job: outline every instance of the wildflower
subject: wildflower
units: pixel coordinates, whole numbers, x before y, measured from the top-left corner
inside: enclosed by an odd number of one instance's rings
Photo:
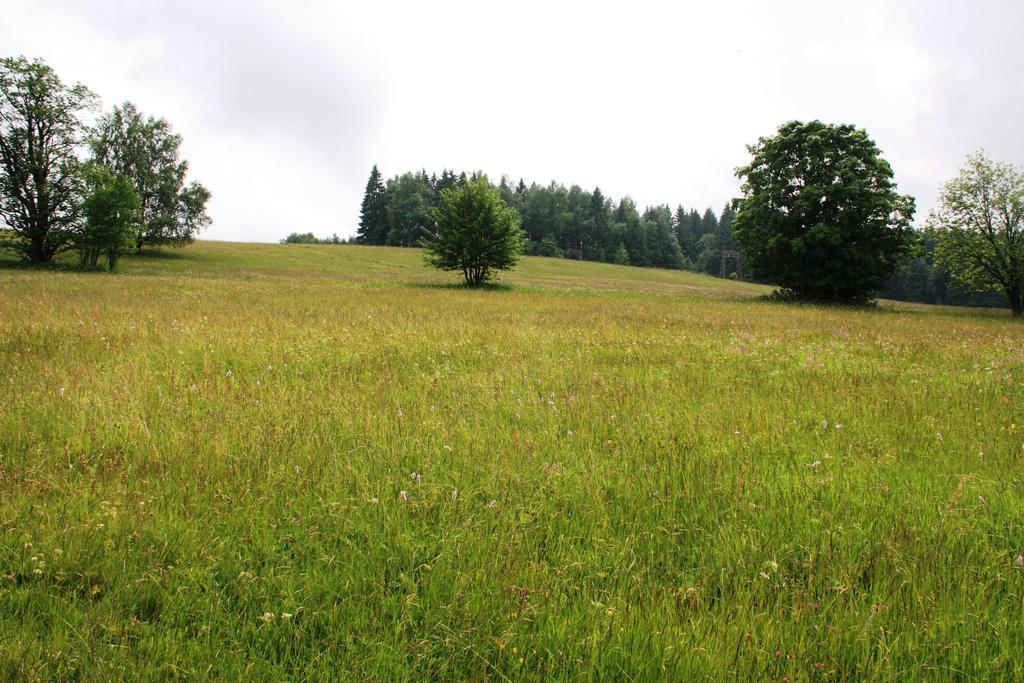
[[[815,461],[809,464],[809,465],[812,469],[816,469],[820,467],[822,463],[821,460],[815,460]]]
[[[496,499],[492,499],[489,503],[487,503],[485,507],[489,509],[496,507],[497,503]]]
[[[65,393],[65,389],[64,387],[60,387],[59,391],[59,395],[62,399],[64,397]]]
[[[451,492],[451,498],[453,501],[458,499],[458,494],[459,493],[457,488],[453,488]]]
[[[265,622],[270,622],[274,620],[275,619],[275,615],[273,613],[267,612],[262,615],[261,620]]]
[[[410,476],[416,485],[420,484],[422,478],[420,474],[414,471],[415,472],[412,472]]]
[[[296,474],[300,474],[301,472],[301,468],[299,465],[295,465],[294,467],[294,471]]]
[[[822,429],[827,429],[828,425],[828,421],[823,419],[821,425]]]
[[[400,418],[404,417],[404,414],[401,408],[400,407],[397,411],[397,417]]]
[[[1016,559],[1015,563],[1017,567],[1024,567],[1024,555],[1018,555]]]
[[[408,495],[406,491],[405,490],[401,490],[399,496],[400,500],[404,503],[408,503]]]
[[[291,619],[293,615],[292,613],[282,612],[281,615],[281,619],[286,620],[287,620]]]
[[[567,433],[568,438],[569,437],[573,437],[574,436],[574,432],[571,430],[570,429]]]
[[[841,430],[845,427],[841,424],[836,423],[834,427],[835,427],[836,430]]]

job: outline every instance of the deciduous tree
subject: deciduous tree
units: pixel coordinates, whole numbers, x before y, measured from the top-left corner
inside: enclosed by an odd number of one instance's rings
[[[0,220],[14,234],[10,245],[31,262],[48,262],[61,250],[69,247],[75,230],[80,223],[83,187],[79,156],[84,130],[79,114],[94,105],[95,97],[84,85],[66,86],[52,69],[40,60],[32,61],[20,57],[0,59]]]
[[[999,290],[1007,297],[1014,318],[1024,314],[1024,176],[1024,170],[1008,163],[994,162],[980,151],[970,156],[958,176],[947,183],[940,193],[938,207],[929,216],[929,227],[937,238],[936,261],[947,269],[958,282],[973,290]]]
[[[84,169],[84,174],[89,191],[83,203],[84,222],[73,238],[74,246],[79,251],[81,265],[95,268],[101,256],[106,258],[107,270],[114,270],[121,256],[135,248],[135,239],[142,216],[142,205],[141,198],[129,179],[122,175],[113,175],[107,168],[89,163]]]
[[[808,123],[794,121],[781,126],[777,134],[749,147],[754,159],[736,172],[744,180],[744,195],[732,224],[735,239],[752,274],[778,284],[784,293],[805,300],[861,303],[870,299],[914,252],[918,239],[910,225],[914,209],[912,197],[898,195],[891,168],[867,133],[850,125],[828,125],[816,120]]]
[[[104,165],[115,175],[124,175],[131,180],[142,200],[143,216],[136,237],[136,251],[147,245],[165,245],[180,246],[191,242],[197,233],[210,222],[205,208],[211,193],[196,181],[186,184],[188,162],[180,159],[181,136],[174,133],[166,119],[144,116],[131,102],[125,102],[100,120],[90,141],[94,162]]]
[[[491,279],[497,271],[510,269],[516,265],[523,250],[524,240],[519,224],[518,214],[502,200],[497,190],[488,183],[485,176],[462,186],[450,188],[441,193],[439,206],[435,212],[436,232],[424,243],[427,263],[438,269],[462,272],[466,286],[477,286]]]

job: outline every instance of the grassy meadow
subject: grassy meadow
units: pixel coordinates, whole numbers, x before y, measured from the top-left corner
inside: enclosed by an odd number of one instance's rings
[[[224,679],[246,680],[943,680],[1024,679],[1024,495],[1024,327],[999,312],[888,304],[864,310],[773,304],[758,299],[766,288],[683,273],[529,257],[497,287],[474,291],[452,286],[457,276],[427,270],[418,251],[375,247],[250,245],[200,242],[186,249],[125,258],[118,274],[0,268],[0,680]]]

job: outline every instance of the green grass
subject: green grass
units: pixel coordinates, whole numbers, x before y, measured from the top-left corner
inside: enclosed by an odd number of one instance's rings
[[[901,305],[862,310],[769,304],[756,298],[765,288],[689,274],[529,258],[497,288],[474,291],[445,286],[455,278],[426,270],[417,251],[362,247],[201,244],[126,260],[119,275],[0,269],[0,679],[513,680],[785,679],[795,680],[1016,679],[1024,678],[1024,570],[1015,561],[1024,551],[1024,327],[997,313]]]

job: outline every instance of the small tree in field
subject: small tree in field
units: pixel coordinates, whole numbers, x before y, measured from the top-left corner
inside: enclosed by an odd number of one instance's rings
[[[436,232],[424,243],[427,264],[442,270],[461,271],[466,285],[477,286],[492,279],[496,271],[512,269],[518,261],[524,246],[524,240],[519,224],[518,214],[502,200],[499,193],[483,176],[460,187],[456,186],[442,191],[439,206],[435,212]]]
[[[970,156],[960,174],[945,185],[940,194],[938,207],[929,217],[929,228],[936,237],[936,260],[959,282],[969,288],[979,290],[1001,290],[1008,299],[1013,317],[1024,315],[1024,170],[1009,164],[990,161],[981,151]]]
[[[865,131],[850,125],[830,125],[817,121],[806,123],[795,121],[782,125],[776,135],[749,147],[754,159],[736,172],[745,180],[737,214],[731,226],[745,263],[754,276],[778,284],[786,295],[803,300],[857,303],[867,302],[914,253],[918,239],[910,225],[914,210],[913,198],[897,194],[892,169]]]
[[[113,174],[104,167],[88,163],[83,171],[89,190],[82,207],[85,220],[74,236],[73,243],[79,253],[82,266],[96,268],[101,256],[105,256],[108,270],[113,270],[122,255],[133,250],[136,245],[135,238],[143,217],[141,198],[130,180],[126,176]]]

